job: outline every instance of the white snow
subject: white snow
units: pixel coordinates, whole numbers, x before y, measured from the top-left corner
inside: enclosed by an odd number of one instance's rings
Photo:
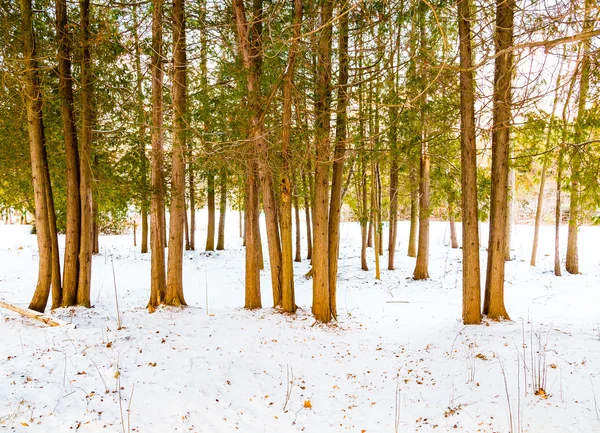
[[[298,315],[284,315],[272,309],[268,267],[262,272],[263,310],[244,311],[244,254],[238,234],[237,213],[228,213],[226,251],[203,254],[205,231],[197,231],[198,252],[185,252],[184,277],[187,309],[162,309],[150,315],[145,308],[149,295],[149,257],[132,246],[132,236],[101,236],[101,255],[94,257],[92,297],[94,309],[62,309],[51,313],[73,324],[55,329],[0,309],[0,432],[208,432],[283,433],[451,431],[480,432],[600,432],[600,227],[580,228],[580,275],[553,276],[553,226],[542,227],[537,268],[528,266],[533,227],[517,226],[512,238],[516,260],[507,263],[506,306],[513,321],[465,327],[461,322],[461,288],[460,251],[449,248],[449,229],[446,223],[432,223],[430,281],[411,281],[414,259],[405,256],[409,223],[400,223],[396,271],[387,271],[387,252],[381,257],[382,279],[375,282],[373,249],[369,249],[370,272],[360,271],[360,231],[357,224],[343,224],[338,295],[338,322],[329,326],[316,324],[310,313],[311,282],[303,277],[310,267],[306,260],[295,266]],[[37,244],[28,227],[0,225],[0,299],[26,307],[35,287],[37,268]],[[532,379],[540,361],[547,398],[532,394]],[[112,262],[124,328],[117,330]],[[487,258],[482,248],[482,273]],[[200,228],[206,215],[200,212]],[[566,246],[566,227],[561,240]]]

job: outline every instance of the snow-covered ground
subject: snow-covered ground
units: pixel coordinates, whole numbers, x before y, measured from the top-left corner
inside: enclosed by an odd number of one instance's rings
[[[387,271],[387,251],[382,258],[382,280],[376,282],[373,271],[360,271],[359,227],[355,224],[343,224],[338,297],[338,322],[329,326],[316,324],[310,313],[311,283],[302,276],[310,269],[307,260],[295,265],[298,314],[292,317],[272,310],[268,268],[262,272],[263,310],[244,311],[243,256],[236,213],[229,213],[226,252],[186,252],[184,266],[185,293],[188,309],[162,309],[151,315],[144,309],[149,295],[149,257],[132,246],[132,236],[101,236],[101,255],[94,257],[92,297],[94,309],[64,309],[51,313],[73,324],[54,329],[0,309],[0,431],[37,432],[206,432],[285,433],[451,431],[480,432],[600,432],[600,227],[580,228],[580,275],[552,275],[553,227],[542,227],[538,268],[528,266],[533,228],[518,225],[512,238],[516,260],[507,264],[506,305],[513,321],[466,327],[461,324],[461,282],[460,251],[448,248],[448,224],[432,223],[430,281],[411,281],[414,259],[406,257],[407,223],[401,223],[396,271]],[[37,247],[28,227],[0,225],[0,299],[26,307],[36,284]],[[113,263],[124,329],[117,330]],[[533,395],[532,382],[540,371],[546,395]],[[206,232],[197,231],[197,245],[203,247]],[[369,249],[370,265],[374,270],[374,255]]]

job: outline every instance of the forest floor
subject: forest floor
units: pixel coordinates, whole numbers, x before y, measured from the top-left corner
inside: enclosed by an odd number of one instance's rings
[[[461,322],[461,251],[450,249],[448,224],[432,223],[430,281],[411,280],[415,260],[406,256],[408,223],[400,223],[396,271],[387,271],[387,251],[382,258],[381,281],[374,280],[374,251],[369,248],[370,272],[360,271],[360,232],[357,224],[342,224],[337,323],[327,326],[316,324],[310,313],[311,282],[303,277],[309,268],[308,260],[295,264],[298,315],[284,315],[272,308],[268,267],[262,273],[263,310],[244,311],[244,254],[238,234],[237,214],[228,213],[227,251],[202,253],[206,232],[197,231],[198,252],[185,252],[184,279],[187,309],[162,309],[150,315],[145,308],[149,295],[150,256],[133,247],[133,235],[100,237],[101,253],[93,259],[92,309],[61,309],[50,313],[72,324],[55,329],[5,310],[0,310],[0,432],[202,432],[287,433],[453,431],[476,432],[599,432],[600,424],[600,227],[580,228],[580,275],[553,276],[553,227],[542,227],[538,267],[529,266],[532,226],[516,226],[513,238],[515,260],[507,263],[506,305],[512,321],[465,327]],[[0,226],[0,299],[26,307],[34,290],[37,270],[37,241],[26,226]],[[123,328],[118,331],[113,266]],[[487,254],[481,249],[483,270]],[[566,245],[566,227],[561,242]]]

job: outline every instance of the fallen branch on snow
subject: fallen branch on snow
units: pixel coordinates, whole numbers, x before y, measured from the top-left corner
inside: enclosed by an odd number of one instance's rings
[[[68,324],[68,323],[59,319],[51,317],[33,310],[21,308],[5,302],[0,299],[0,306],[20,314],[27,317],[40,321],[50,326],[63,326]]]

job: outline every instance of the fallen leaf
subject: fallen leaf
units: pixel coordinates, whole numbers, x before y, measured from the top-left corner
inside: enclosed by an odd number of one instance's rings
[[[312,405],[311,400],[305,400],[303,406],[305,408],[311,409],[312,407]]]

